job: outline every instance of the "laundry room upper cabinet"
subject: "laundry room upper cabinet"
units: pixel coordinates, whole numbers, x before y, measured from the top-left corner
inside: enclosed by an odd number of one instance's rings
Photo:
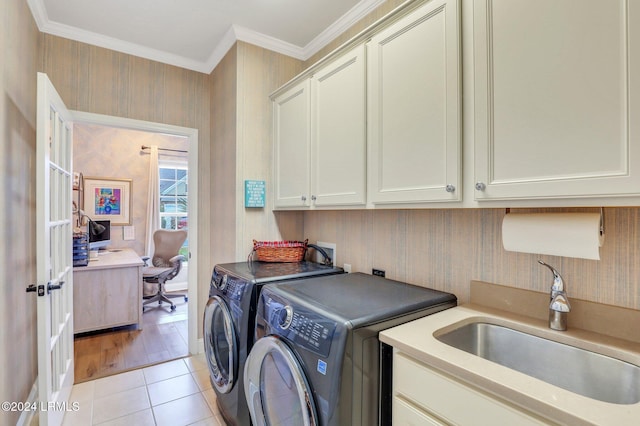
[[[312,132],[311,143],[311,198],[314,206],[364,206],[366,201],[366,81],[365,49],[363,45],[359,45],[317,71],[311,79],[311,128]]]
[[[375,35],[367,44],[368,66],[368,99],[369,201],[375,205],[458,201],[462,200],[461,175],[461,157],[460,8],[458,0],[431,0]]]
[[[275,145],[274,158],[275,173],[274,177],[275,207],[302,207],[309,206],[310,162],[310,79],[306,79],[273,98],[274,130],[274,141]]]
[[[275,208],[309,208],[335,206],[364,206],[366,201],[366,109],[365,50],[363,45],[359,45],[318,68],[311,76],[275,97],[274,102],[276,193]]]
[[[640,194],[640,2],[632,0],[477,0],[473,3],[475,187],[475,200],[560,199],[587,197],[621,197]]]

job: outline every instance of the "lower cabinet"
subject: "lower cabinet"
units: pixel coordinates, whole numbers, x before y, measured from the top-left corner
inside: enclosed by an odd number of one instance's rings
[[[393,425],[417,425],[440,426],[445,426],[448,424],[441,421],[424,411],[422,408],[415,405],[398,397],[394,397],[393,402]]]
[[[393,364],[393,425],[471,425],[475,426],[488,425],[547,425],[550,423],[513,405],[444,375],[428,366],[400,352],[395,350]]]
[[[141,327],[142,313],[142,269],[143,263],[139,256],[131,249],[123,249],[99,256],[97,260],[89,262],[88,266],[74,268],[73,273],[74,334],[126,325],[137,324]]]

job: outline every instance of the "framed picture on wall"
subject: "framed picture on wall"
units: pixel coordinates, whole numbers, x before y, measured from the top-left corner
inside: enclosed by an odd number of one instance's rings
[[[132,183],[131,179],[89,177],[84,177],[83,206],[84,212],[93,220],[110,220],[112,225],[131,225],[131,205]]]

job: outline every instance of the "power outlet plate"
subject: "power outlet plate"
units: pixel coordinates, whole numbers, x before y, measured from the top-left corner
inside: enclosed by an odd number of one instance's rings
[[[381,277],[385,277],[385,270],[375,269],[376,268],[372,269],[372,275],[378,276]]]
[[[332,260],[331,266],[336,265],[336,244],[327,242],[317,241],[316,244],[319,248],[320,247],[326,251],[328,255]],[[324,259],[323,255],[320,252],[316,251],[315,256],[313,261],[317,263],[323,263]]]

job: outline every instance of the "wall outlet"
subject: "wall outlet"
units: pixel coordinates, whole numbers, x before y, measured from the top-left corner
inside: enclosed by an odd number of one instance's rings
[[[385,270],[375,269],[376,268],[372,269],[372,275],[378,276],[381,277],[385,277]]]
[[[123,226],[123,240],[127,241],[131,240],[135,240],[135,230],[134,226]]]

